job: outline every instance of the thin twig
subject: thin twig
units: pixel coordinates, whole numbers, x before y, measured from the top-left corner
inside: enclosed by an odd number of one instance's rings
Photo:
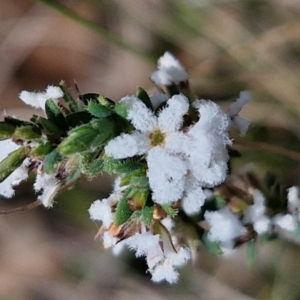
[[[263,142],[256,142],[245,140],[235,140],[235,148],[251,148],[256,150],[260,150],[265,152],[277,154],[299,162],[300,162],[300,153],[292,150],[286,149],[280,146],[268,144]]]
[[[43,203],[39,200],[37,200],[33,202],[22,206],[7,210],[4,210],[0,211],[0,215],[11,214],[19,212],[28,211],[26,210],[31,210],[41,205]]]

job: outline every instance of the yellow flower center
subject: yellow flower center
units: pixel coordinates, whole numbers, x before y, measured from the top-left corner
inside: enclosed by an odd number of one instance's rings
[[[163,133],[158,129],[156,130],[152,133],[151,133],[149,137],[151,141],[151,146],[155,146],[162,145],[164,143],[165,135],[164,133]]]

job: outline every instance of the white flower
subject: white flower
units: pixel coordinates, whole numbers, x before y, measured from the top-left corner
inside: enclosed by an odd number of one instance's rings
[[[156,110],[160,105],[168,100],[168,96],[166,94],[162,93],[156,93],[154,94],[150,97],[150,99],[151,103],[154,110]]]
[[[295,186],[294,186],[290,188],[289,187],[287,196],[288,198],[288,209],[290,213],[294,213],[294,212],[298,213],[298,218],[300,222],[300,196],[299,198],[300,192],[299,187]]]
[[[147,158],[148,168],[147,176],[148,176],[150,185],[153,191],[152,197],[154,201],[160,204],[165,204],[172,203],[176,201],[181,198],[184,191],[185,183],[185,176],[187,172],[187,165],[179,156],[171,155],[163,148],[159,147],[156,147],[149,151]]]
[[[295,217],[289,214],[285,214],[287,215],[276,215],[274,219],[274,224],[287,231],[293,232],[294,231],[297,229],[297,221]]]
[[[63,93],[61,89],[59,87],[53,86],[48,86],[45,92],[33,92],[23,91],[19,94],[19,98],[28,105],[30,105],[36,108],[40,108],[44,110],[45,110],[45,102],[49,99],[57,100],[59,98],[63,97]]]
[[[163,56],[158,60],[158,70],[154,72],[151,74],[151,78],[156,84],[160,86],[163,85],[169,85],[172,83],[186,82],[188,79],[188,74],[179,62],[171,53],[167,52],[165,52]]]
[[[254,190],[253,195],[254,204],[249,207],[245,212],[244,221],[246,223],[251,222],[249,223],[253,223],[253,226],[256,232],[259,234],[265,233],[268,229],[270,224],[270,221],[268,217],[266,217],[265,213],[266,209],[265,204],[265,199],[262,193],[258,190]]]
[[[164,280],[168,281],[169,283],[173,283],[177,282],[179,275],[175,267],[179,267],[185,264],[190,258],[190,253],[189,249],[181,247],[177,252],[172,247],[172,250],[168,250],[168,247],[161,238],[163,238],[159,235],[153,235],[149,232],[145,232],[141,234],[137,233],[128,239],[127,238],[126,243],[130,249],[136,250],[136,257],[142,256],[146,256],[146,259],[149,269],[148,271],[152,274],[152,281],[158,282]],[[170,241],[164,241],[169,245]]]
[[[113,191],[108,198],[105,198],[101,200],[97,200],[93,202],[88,211],[89,211],[90,217],[93,220],[98,220],[102,221],[105,228],[108,229],[111,224],[113,223],[114,219],[114,213],[112,209],[120,200],[122,196],[122,192],[127,188],[127,186],[123,187],[120,186],[120,179],[119,177],[115,179],[114,185],[114,189]]]
[[[231,103],[231,104],[227,112],[231,119],[231,122],[230,127],[235,127],[239,129],[241,137],[245,135],[251,123],[251,121],[245,119],[237,115],[240,112],[244,105],[248,103],[251,99],[251,95],[248,91],[244,91],[242,92],[241,92],[239,97],[235,102]]]
[[[227,174],[227,163],[228,159],[227,146],[231,144],[227,130],[229,122],[228,116],[223,112],[221,110],[219,106],[213,102],[208,100],[196,100],[194,105],[199,110],[200,120],[195,125],[191,127],[187,134],[190,138],[188,142],[183,143],[184,149],[182,150],[188,158],[189,164],[189,169],[194,177],[198,180],[201,185],[205,187],[212,187],[223,182]]]
[[[27,179],[28,177],[28,164],[29,160],[25,159],[21,165],[16,169],[4,180],[0,183],[0,195],[7,198],[11,198],[14,194],[15,192],[13,188],[13,187],[17,185],[22,181]],[[10,153],[18,149],[20,146],[17,145],[9,139],[1,141],[0,142],[0,161],[4,160]]]
[[[184,177],[187,171],[186,164],[181,157],[172,154],[172,151],[168,151],[165,146],[168,142],[169,137],[176,134],[181,128],[183,121],[183,116],[187,113],[189,106],[187,98],[182,95],[176,95],[167,101],[167,107],[162,110],[157,117],[136,97],[126,97],[121,100],[127,107],[127,119],[130,120],[137,130],[130,134],[122,134],[109,142],[105,149],[106,154],[115,158],[124,158],[146,154],[148,166],[148,174],[150,185],[153,191],[153,199],[158,203],[164,204],[176,201],[182,196],[184,185]]]
[[[220,242],[221,246],[228,250],[232,249],[233,245],[234,239],[247,232],[241,223],[237,216],[232,213],[228,207],[225,207],[217,211],[206,211],[204,216],[210,227],[210,229],[208,234],[208,238],[216,242]]]
[[[51,207],[53,204],[54,197],[55,197],[60,187],[60,184],[57,179],[56,179],[54,174],[40,173],[42,174],[37,174],[36,179],[34,184],[34,188],[37,193],[39,193],[38,199],[40,200],[45,207]]]

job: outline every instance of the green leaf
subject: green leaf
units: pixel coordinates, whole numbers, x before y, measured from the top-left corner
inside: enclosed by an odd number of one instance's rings
[[[71,112],[75,112],[79,110],[79,109],[78,105],[76,101],[68,91],[65,86],[64,80],[59,83],[59,86],[63,92],[63,97]]]
[[[201,238],[202,241],[204,245],[210,252],[214,254],[219,255],[223,254],[223,252],[219,244],[219,243],[212,241],[208,238],[207,233],[204,233]]]
[[[169,215],[171,216],[175,216],[177,214],[176,210],[169,205],[167,204],[163,204],[165,205],[161,205],[162,209]]]
[[[96,137],[98,133],[97,130],[93,129],[92,125],[90,124],[86,124],[75,128],[68,132],[68,136],[58,145],[58,150],[61,154],[65,155],[69,155],[85,151],[90,150],[90,147],[93,141]]]
[[[42,131],[50,138],[58,138],[64,134],[64,130],[63,132],[56,124],[51,121],[47,119],[42,117],[38,117],[37,119],[37,123],[42,126]]]
[[[154,205],[152,206],[145,206],[142,211],[142,215],[144,222],[146,226],[150,227],[152,222],[154,209]]]
[[[115,105],[115,112],[120,116],[125,119],[127,118],[128,114],[127,108],[126,104],[125,104],[122,102],[117,102]]]
[[[69,158],[70,159],[66,162],[65,167],[68,174],[66,178],[64,179],[63,183],[64,185],[68,185],[72,183],[81,177],[82,173],[82,156],[78,154],[79,155],[75,155]]]
[[[44,169],[47,174],[52,174],[55,170],[57,166],[57,165],[60,161],[61,160],[61,156],[57,149],[55,149],[47,155],[45,156],[44,163]]]
[[[142,188],[147,188],[145,189],[149,188],[149,182],[148,177],[144,176],[132,176],[130,180],[130,185],[135,187]]]
[[[115,216],[115,223],[117,226],[121,225],[127,221],[131,216],[133,212],[129,207],[127,203],[127,198],[131,191],[131,188],[128,188],[128,189],[123,196],[118,204]]]
[[[88,105],[89,102],[92,102],[97,103],[98,101],[98,99],[100,95],[96,93],[88,93],[80,95],[79,94],[79,99],[86,105]]]
[[[40,144],[37,148],[33,149],[30,153],[30,155],[38,157],[39,156],[44,156],[50,153],[53,149],[53,147],[51,143],[49,142],[45,142],[47,143]]]
[[[93,118],[91,114],[87,111],[81,111],[77,112],[71,113],[66,116],[66,120],[69,126],[69,127],[73,128],[85,124],[89,123],[92,119]]]
[[[11,138],[16,128],[16,125],[11,124],[4,122],[0,122],[0,140],[3,140]]]
[[[149,193],[149,189],[142,188],[136,187],[132,187],[131,185],[132,188],[130,193],[128,194],[127,199],[127,203],[130,208],[130,209],[134,211],[143,209],[147,201]]]
[[[153,110],[152,104],[149,96],[145,90],[139,87],[138,88],[136,92],[136,97],[140,99],[149,109]]]
[[[256,250],[257,252],[256,245],[256,241],[254,240],[252,240],[247,243],[247,249],[246,262],[248,267],[253,267],[256,259]]]
[[[45,111],[48,118],[50,120],[58,126],[63,130],[68,130],[68,125],[66,120],[63,114],[59,108],[52,99],[48,99],[45,104]]]
[[[115,136],[115,126],[114,122],[110,119],[96,119],[91,122],[91,124],[92,128],[97,131],[97,134],[91,144],[92,147],[98,147],[102,146],[109,140]]]
[[[105,157],[103,161],[103,167],[104,171],[110,174],[116,172],[116,169],[123,163],[120,160],[111,158],[112,157]]]
[[[111,107],[112,108],[115,104],[116,103],[112,100],[102,95],[100,95],[97,100],[98,100],[99,103],[103,106]]]
[[[90,101],[88,104],[88,108],[87,108],[90,113],[94,116],[100,118],[105,118],[111,115],[112,115],[113,111],[110,107],[104,106],[98,103],[97,103]]]
[[[16,150],[10,153],[5,159],[0,162],[0,182],[1,182],[7,178],[12,172],[20,166],[26,157],[27,156],[27,152],[25,147],[21,147]]]
[[[24,126],[31,126],[35,125],[31,122],[18,119],[13,117],[7,116],[4,118],[4,122],[10,124],[14,125],[15,127]]]
[[[37,139],[41,137],[41,133],[39,129],[40,128],[29,126],[20,126],[22,127],[17,127],[14,133],[12,138],[17,140],[19,139],[24,140],[28,140]]]
[[[131,161],[126,161],[128,162],[123,162],[117,166],[117,167],[115,171],[119,173],[123,173],[128,174],[133,172],[140,171],[144,170],[145,171],[147,167],[144,163]]]
[[[90,177],[94,177],[96,176],[103,170],[104,166],[104,161],[101,159],[94,159],[89,165],[85,167],[85,174]]]

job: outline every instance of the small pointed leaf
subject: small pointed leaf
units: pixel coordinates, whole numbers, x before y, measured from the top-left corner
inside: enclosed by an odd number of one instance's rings
[[[45,104],[45,111],[49,120],[50,120],[62,129],[64,130],[68,130],[68,125],[65,118],[63,114],[59,108],[56,104],[52,99],[48,99]]]
[[[121,225],[127,221],[131,216],[133,212],[129,207],[127,203],[127,197],[131,191],[131,188],[129,188],[125,193],[122,198],[118,204],[115,216],[115,223],[117,226]]]
[[[0,122],[0,140],[3,140],[11,138],[16,128],[16,125],[11,124],[4,122]]]
[[[136,97],[140,99],[149,109],[153,110],[152,104],[149,96],[145,90],[139,87],[136,92]]]
[[[16,150],[10,153],[5,159],[0,162],[0,182],[1,182],[7,178],[12,172],[20,166],[26,157],[27,156],[27,152],[25,147],[21,147]]]

